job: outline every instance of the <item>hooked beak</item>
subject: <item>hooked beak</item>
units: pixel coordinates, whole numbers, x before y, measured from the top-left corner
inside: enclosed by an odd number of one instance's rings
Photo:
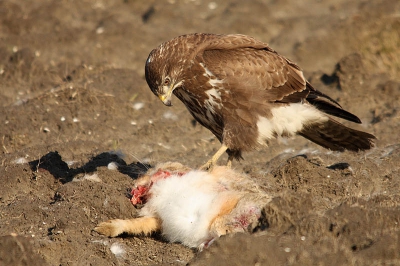
[[[159,98],[164,104],[164,105],[168,106],[172,106],[171,100],[173,89],[174,91],[174,84],[171,84],[171,85],[166,88],[168,88],[167,93],[160,95],[159,94]]]
[[[172,106],[171,99],[171,94],[167,94],[169,95],[159,95],[159,99],[164,103],[164,105],[168,106]]]

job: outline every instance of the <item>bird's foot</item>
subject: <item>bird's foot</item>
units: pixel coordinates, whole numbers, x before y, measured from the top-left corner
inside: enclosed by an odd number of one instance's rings
[[[202,170],[211,170],[214,166],[220,157],[228,148],[225,144],[222,144],[222,146],[220,148],[207,163],[200,167],[199,169]]]
[[[200,167],[199,166],[199,170],[207,171],[212,169],[214,167],[215,161],[214,163],[212,159],[210,160],[206,162],[208,163],[206,163]]]

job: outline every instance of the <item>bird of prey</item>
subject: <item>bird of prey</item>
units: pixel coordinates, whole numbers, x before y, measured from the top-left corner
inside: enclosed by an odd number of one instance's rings
[[[177,37],[160,45],[149,54],[145,67],[146,80],[152,92],[167,106],[171,106],[172,93],[182,101],[194,118],[213,133],[222,144],[220,148],[215,154],[202,168],[211,168],[224,152],[228,152],[228,165],[231,165],[232,159],[242,159],[242,152],[258,148],[263,145],[267,145],[270,140],[277,137],[288,137],[298,134],[321,146],[334,151],[356,151],[367,150],[374,146],[374,135],[347,127],[335,120],[333,116],[357,123],[362,123],[358,117],[345,110],[332,98],[315,89],[305,78],[299,66],[270,48],[267,44],[248,36],[236,34],[224,35],[197,33]]]

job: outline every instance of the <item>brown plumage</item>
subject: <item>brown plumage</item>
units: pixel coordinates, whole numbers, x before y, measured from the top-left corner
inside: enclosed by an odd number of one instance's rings
[[[356,151],[370,149],[374,144],[375,136],[349,128],[334,120],[331,116],[336,116],[357,123],[361,123],[359,118],[343,109],[339,104],[328,96],[314,89],[306,80],[300,68],[294,63],[274,51],[266,44],[248,36],[241,35],[191,34],[180,36],[162,44],[151,52],[147,60],[145,69],[147,82],[152,92],[160,98],[166,106],[170,106],[172,93],[182,101],[196,120],[211,131],[222,144],[221,148],[204,167],[210,167],[226,150],[229,156],[229,164],[233,158],[240,159],[242,152],[257,148],[261,145],[267,144],[269,140],[278,136],[289,136],[298,134],[326,148],[337,151],[349,150]]]

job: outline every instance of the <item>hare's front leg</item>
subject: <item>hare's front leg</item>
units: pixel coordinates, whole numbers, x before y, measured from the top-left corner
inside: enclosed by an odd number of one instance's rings
[[[135,235],[143,234],[147,235],[157,231],[160,231],[161,227],[161,222],[158,218],[154,217],[140,217],[138,218],[130,219],[126,220],[120,219],[116,219],[110,220],[106,222],[103,222],[97,225],[94,230],[103,235],[110,237],[115,237],[124,233]]]

